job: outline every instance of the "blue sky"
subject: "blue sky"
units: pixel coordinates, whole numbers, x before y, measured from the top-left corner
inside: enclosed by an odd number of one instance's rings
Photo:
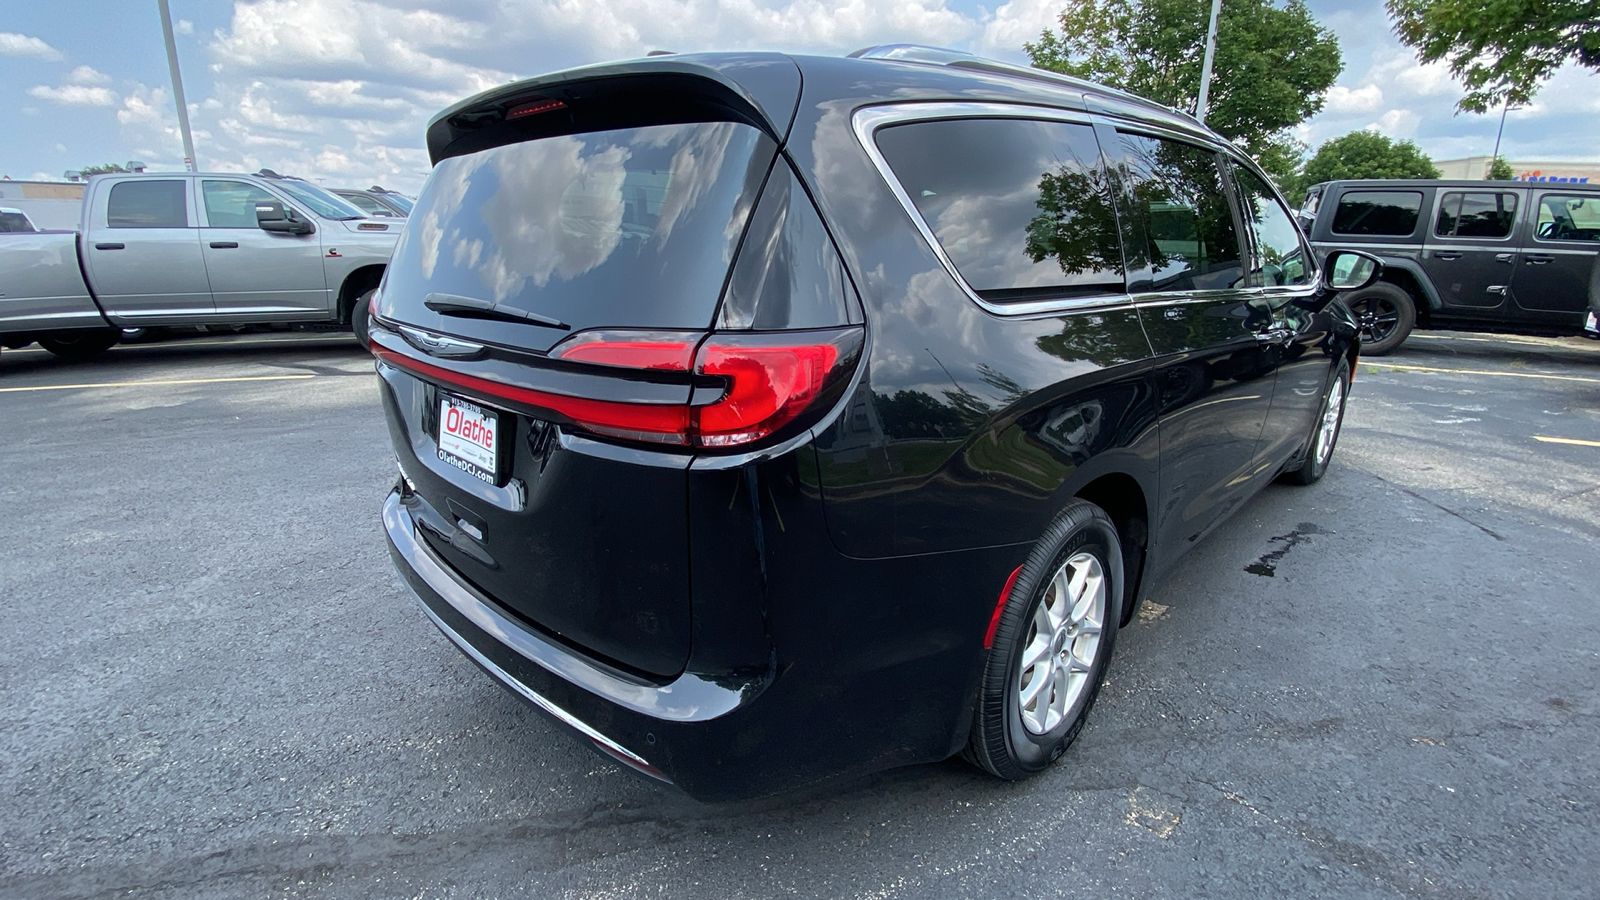
[[[198,156],[209,170],[253,170],[265,166],[325,183],[417,189],[427,170],[421,132],[428,116],[462,96],[507,80],[581,64],[641,55],[646,51],[752,48],[840,54],[873,43],[907,41],[955,47],[1022,63],[1022,44],[1052,22],[1063,0],[1019,0],[988,6],[965,0],[463,0],[446,4],[421,0],[170,0]],[[56,1],[6,4],[0,23],[0,175],[55,178],[81,165],[139,159],[158,169],[180,169],[183,161],[155,2]],[[1416,142],[1437,160],[1489,153],[1499,116],[1455,115],[1460,89],[1439,67],[1423,67],[1393,38],[1381,4],[1313,0],[1312,11],[1340,37],[1346,68],[1323,113],[1300,128],[1299,137],[1311,146],[1364,126]],[[1511,111],[1501,152],[1516,160],[1593,159],[1599,83],[1586,70],[1564,69],[1531,108]]]

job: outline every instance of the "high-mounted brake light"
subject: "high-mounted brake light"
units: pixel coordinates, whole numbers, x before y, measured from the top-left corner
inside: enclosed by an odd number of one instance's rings
[[[568,105],[562,101],[553,99],[542,99],[534,102],[527,103],[508,109],[505,116],[506,120],[512,120],[542,113],[565,109]]]

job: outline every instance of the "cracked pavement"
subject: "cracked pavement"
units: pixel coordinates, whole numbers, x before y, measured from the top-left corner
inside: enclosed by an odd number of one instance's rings
[[[1600,511],[1600,447],[1536,442],[1535,435],[1600,442],[1600,343],[1419,333],[1397,354],[1361,367],[1330,474],[1313,488],[1272,486],[1179,562],[1119,640],[1109,680],[1082,736],[1055,768],[1028,783],[1002,784],[957,761],[903,769],[801,794],[733,805],[701,806],[620,770],[495,685],[435,631],[393,575],[376,516],[394,470],[367,358],[350,342],[325,335],[246,336],[119,348],[95,362],[68,365],[38,353],[0,352],[0,386],[307,374],[303,379],[0,394],[0,510],[9,526],[0,592],[0,898],[382,897],[1194,897],[1489,898],[1586,896],[1600,871],[1600,791],[1592,772],[1600,734],[1600,607],[1595,583]],[[1428,372],[1436,367],[1561,376],[1562,380]]]

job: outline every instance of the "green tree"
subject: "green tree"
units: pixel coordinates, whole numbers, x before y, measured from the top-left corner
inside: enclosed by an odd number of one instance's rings
[[[1486,180],[1512,180],[1516,177],[1513,169],[1503,156],[1496,156],[1491,163],[1486,174]]]
[[[112,163],[106,163],[104,164],[85,166],[78,170],[86,178],[93,175],[100,174],[107,174],[124,173],[129,171],[120,164]]]
[[[1208,126],[1239,144],[1279,180],[1296,171],[1304,150],[1287,131],[1322,109],[1325,94],[1343,69],[1340,49],[1334,35],[1315,21],[1303,0],[1289,0],[1281,6],[1272,0],[1227,0],[1222,4],[1206,121]],[[1024,45],[1036,67],[1092,79],[1189,112],[1196,108],[1210,7],[1206,0],[1084,0],[1060,12],[1057,30],[1046,30],[1038,41]]]
[[[1435,179],[1441,176],[1429,157],[1408,140],[1396,141],[1376,132],[1361,130],[1325,142],[1305,165],[1302,177],[1302,187],[1334,179],[1385,178],[1416,178]]]
[[[1387,6],[1395,21],[1395,30],[1402,41],[1416,49],[1422,62],[1446,61],[1452,74],[1462,81],[1468,92],[1457,104],[1461,110],[1482,113],[1506,103],[1525,105],[1557,69],[1570,60],[1591,69],[1600,69],[1600,3],[1595,0],[1388,0]]]

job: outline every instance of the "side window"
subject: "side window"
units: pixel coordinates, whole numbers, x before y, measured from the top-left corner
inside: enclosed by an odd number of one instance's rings
[[[1251,286],[1300,286],[1310,283],[1310,269],[1299,229],[1268,185],[1248,170],[1236,165],[1234,169],[1240,190],[1241,202],[1253,241],[1252,267],[1247,282]]]
[[[277,202],[278,198],[258,187],[245,182],[214,180],[202,180],[202,195],[209,227],[228,228],[257,228],[258,224],[255,213],[255,203],[260,202]]]
[[[393,217],[394,213],[371,197],[361,194],[354,194],[350,195],[340,194],[341,198],[354,205],[364,212],[371,216]]]
[[[1123,292],[1125,285],[1122,254],[1110,186],[1092,126],[1043,120],[998,118],[994,119],[950,119],[890,126],[877,131],[876,142],[894,175],[960,275],[979,296],[991,302],[1038,300]]]
[[[1424,194],[1419,191],[1347,191],[1339,199],[1331,228],[1333,233],[1346,235],[1403,236],[1411,235],[1419,218]]]
[[[108,200],[107,226],[111,228],[184,228],[188,226],[188,220],[184,180],[134,180],[121,182],[112,186]]]
[[[1443,195],[1436,223],[1435,234],[1442,237],[1504,238],[1509,235],[1516,216],[1517,195],[1513,193],[1467,192],[1450,192]]]
[[[1539,199],[1536,237],[1541,240],[1600,242],[1600,196],[1547,194]]]
[[[1214,152],[1178,141],[1125,133],[1120,135],[1127,188],[1129,235],[1127,246],[1130,292],[1141,293],[1239,287],[1243,277],[1238,236],[1228,198],[1222,186]]]

